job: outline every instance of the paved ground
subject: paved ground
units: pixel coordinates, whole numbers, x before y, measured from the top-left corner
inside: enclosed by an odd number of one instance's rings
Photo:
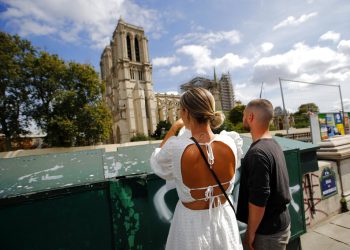
[[[334,215],[328,220],[313,227],[307,229],[307,233],[301,236],[301,242],[303,250],[350,250],[350,212]]]

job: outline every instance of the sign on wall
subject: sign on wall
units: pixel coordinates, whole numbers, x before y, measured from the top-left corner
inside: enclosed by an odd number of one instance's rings
[[[337,189],[336,180],[336,176],[333,170],[329,168],[324,168],[322,171],[322,173],[320,179],[320,184],[322,199],[325,199],[338,193]]]

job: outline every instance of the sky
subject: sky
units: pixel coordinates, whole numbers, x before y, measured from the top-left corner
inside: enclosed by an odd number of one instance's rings
[[[153,71],[154,92],[170,92],[179,91],[179,86],[197,76],[213,78],[214,67],[219,78],[222,73],[229,73],[233,84],[236,99],[245,104],[251,100],[260,96],[270,100],[274,106],[282,106],[281,85],[286,109],[294,113],[301,104],[312,102],[319,106],[321,112],[341,111],[340,90],[345,110],[350,112],[350,1],[346,0],[178,0],[73,0],[0,0],[0,30],[30,40],[34,46],[51,53],[57,54],[63,59],[92,64],[98,72],[101,52],[108,45],[120,16],[126,22],[143,27],[148,38],[149,50]],[[328,86],[302,83],[295,81],[332,85]]]

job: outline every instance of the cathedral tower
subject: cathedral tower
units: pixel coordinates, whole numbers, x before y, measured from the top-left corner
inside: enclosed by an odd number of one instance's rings
[[[105,99],[112,112],[113,119],[112,134],[110,139],[110,143],[120,143],[129,142],[132,137],[138,134],[150,135],[156,130],[156,100],[153,92],[152,73],[152,66],[150,62],[148,50],[148,41],[145,35],[143,28],[126,23],[120,18],[109,46],[106,46],[101,56],[100,66],[101,68],[101,77],[106,85]]]

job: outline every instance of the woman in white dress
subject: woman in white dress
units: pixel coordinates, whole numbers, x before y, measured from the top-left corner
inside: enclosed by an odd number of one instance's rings
[[[181,136],[175,136],[178,130],[184,126],[191,131],[191,135],[198,141],[205,155],[210,166],[216,174],[227,194],[230,195],[233,189],[235,172],[238,167],[242,153],[242,140],[236,132],[228,132],[224,131],[219,134],[214,134],[211,128],[217,128],[222,124],[224,117],[222,113],[215,111],[215,101],[210,92],[202,88],[194,88],[183,93],[180,99],[180,111],[181,119],[174,123],[162,142],[159,148],[155,149],[151,157],[151,165],[154,172],[163,179],[174,180],[179,198],[171,224],[165,249],[193,250],[198,249],[243,249],[236,219],[235,214],[229,203],[220,189],[196,145],[187,133]]]

